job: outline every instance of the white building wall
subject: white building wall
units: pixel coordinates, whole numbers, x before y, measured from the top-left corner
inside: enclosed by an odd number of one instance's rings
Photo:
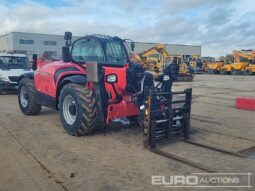
[[[13,37],[12,33],[7,34],[2,36],[0,36],[0,52],[7,52],[13,50]]]
[[[56,53],[56,57],[59,58],[61,57],[61,52],[62,48],[61,48],[64,44],[64,42],[63,35],[54,35],[42,34],[24,33],[14,32],[13,34],[13,38],[14,44],[13,49],[17,51],[26,51],[28,55],[37,54],[40,56],[42,56],[43,55],[45,51],[55,52]],[[24,41],[32,40],[33,42],[33,44],[23,44],[19,42],[22,40],[26,40]],[[54,45],[46,45],[45,46],[44,41],[49,41],[57,43]]]
[[[62,48],[65,42],[63,35],[40,34],[32,33],[12,32],[6,35],[0,36],[0,52],[5,50],[8,51],[14,51],[12,50],[19,51],[16,53],[21,53],[26,52],[31,60],[32,54],[37,54],[40,56],[42,56],[46,50],[47,51],[53,52],[56,54],[56,58],[61,58],[62,54]],[[177,54],[178,55],[201,55],[201,46],[184,45],[166,44],[166,48],[169,54],[173,55]],[[146,43],[136,42],[135,50],[134,53],[139,53],[144,51],[156,45],[156,43]],[[31,44],[23,44],[19,41],[24,40],[31,40],[34,42]],[[45,45],[44,41],[52,41],[57,43],[54,45]],[[74,36],[73,41],[80,37]]]
[[[51,52],[55,54],[54,58],[59,59],[57,58],[61,58],[62,54],[62,47],[63,47],[65,43],[63,35],[40,34],[32,33],[14,32],[12,32],[6,35],[0,36],[0,52],[3,52],[3,50],[12,51],[14,51],[18,53],[25,53],[29,56],[30,60],[32,58],[32,54],[37,54],[41,57],[46,51]],[[21,44],[21,39],[24,43],[24,41],[33,41],[33,43],[31,44]],[[45,41],[50,42],[55,42],[55,44],[51,45],[49,44],[47,45],[44,43]],[[78,38],[77,36],[74,36],[73,39],[74,40]]]

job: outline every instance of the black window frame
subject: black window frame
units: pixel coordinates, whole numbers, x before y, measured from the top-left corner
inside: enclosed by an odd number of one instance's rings
[[[95,39],[99,44],[101,50],[103,54],[103,62],[98,62],[98,64],[106,66],[122,67],[126,64],[130,63],[128,51],[127,50],[124,43],[123,42],[119,37],[110,37],[113,38],[115,40],[119,40],[123,47],[125,52],[127,61],[124,63],[118,62],[120,63],[112,62],[107,61],[105,53],[105,50],[102,45],[102,44],[106,42],[103,42],[103,40],[101,41],[100,37],[98,37],[93,35],[89,35],[76,39],[78,40],[73,41],[71,48],[71,53],[70,51],[71,56],[71,60],[73,63],[82,64],[86,63],[86,61],[84,62],[78,62],[73,59],[72,54],[74,45],[77,41],[87,39]],[[91,62],[93,62],[92,60]]]
[[[57,46],[57,41],[53,41],[47,40],[45,41],[43,41],[43,45],[48,46]]]
[[[87,61],[82,62],[78,62],[75,60],[74,60],[72,55],[73,51],[74,44],[81,40],[89,39],[87,40],[89,41],[91,39],[95,39],[99,45],[103,55],[103,59],[104,61],[102,62],[106,62],[105,54],[102,46],[101,43],[98,38],[87,36],[83,37],[82,37],[74,41],[73,41],[71,49],[71,58],[72,62],[76,63],[81,64],[85,63]],[[88,60],[87,62],[89,62]]]
[[[34,44],[34,40],[30,39],[19,39],[19,44],[26,45],[33,45]]]

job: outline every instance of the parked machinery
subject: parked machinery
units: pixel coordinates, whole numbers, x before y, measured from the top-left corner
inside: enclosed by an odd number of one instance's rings
[[[168,54],[165,48],[165,45],[163,44],[158,44],[143,52],[136,54],[135,53],[132,57],[132,61],[142,64],[146,68],[152,71],[154,71],[158,73],[163,71],[164,66],[164,62]]]
[[[232,68],[232,64],[230,63],[226,63],[221,67],[220,72],[220,74],[224,75],[227,74],[231,74]]]
[[[166,139],[179,135],[183,136],[186,141],[189,137],[191,102],[192,93],[191,89],[175,93],[182,98],[176,101],[171,98],[175,95],[171,90],[173,80],[177,79],[179,66],[173,63],[164,68],[163,72],[155,80],[159,83],[156,85],[151,73],[146,71],[141,65],[133,62],[129,59],[128,52],[125,45],[125,41],[117,37],[113,37],[102,35],[90,35],[82,37],[71,43],[71,32],[66,32],[64,37],[66,41],[66,45],[62,49],[63,60],[52,62],[39,67],[35,55],[34,60],[33,68],[36,72],[28,73],[20,76],[19,81],[19,87],[18,100],[21,111],[26,115],[35,115],[39,114],[43,106],[49,107],[59,111],[62,124],[64,128],[69,134],[78,136],[90,134],[97,128],[107,127],[114,119],[126,117],[133,121],[136,121],[144,129],[144,143],[146,147],[154,148],[159,140]]]
[[[166,58],[164,67],[166,67],[170,64],[175,64],[176,62],[179,66],[179,74],[177,80],[178,81],[192,81],[194,78],[194,72],[192,67],[187,65],[184,61],[184,60],[183,56],[175,55],[171,55]]]
[[[246,67],[245,72],[246,75],[255,75],[255,63],[253,63],[255,62],[251,63]]]
[[[159,44],[143,52],[136,54],[133,55],[131,59],[133,61],[141,64],[146,68],[153,72],[156,77],[159,73],[162,73],[166,65],[173,63],[174,59],[176,60],[176,61],[180,66],[178,81],[192,81],[194,77],[193,71],[184,61],[182,56],[178,55],[169,55],[166,49],[164,44]]]
[[[248,75],[255,75],[255,50],[251,50],[250,54],[251,54],[250,62],[249,63],[245,70],[245,74]]]
[[[224,61],[222,60],[217,60],[214,62],[212,62],[208,64],[207,68],[207,72],[210,74],[220,74],[220,71],[221,69],[224,65]]]
[[[247,50],[235,51],[234,49],[233,54],[235,62],[232,64],[231,65],[231,73],[232,75],[236,75],[245,74],[246,68],[250,64],[254,62],[254,57],[255,51],[253,50]]]
[[[193,68],[195,74],[203,74],[204,72],[202,58],[198,55],[192,55],[188,57],[188,61],[187,61],[189,66]]]
[[[202,69],[204,72],[208,72],[208,66],[211,62],[215,62],[215,58],[211,57],[203,57],[201,58],[202,64]]]

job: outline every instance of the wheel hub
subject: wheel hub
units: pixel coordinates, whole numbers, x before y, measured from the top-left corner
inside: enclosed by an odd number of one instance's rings
[[[62,108],[63,112],[63,115],[65,120],[68,125],[73,125],[75,123],[77,115],[77,111],[76,102],[75,100],[71,95],[67,95],[64,99]]]
[[[75,116],[76,114],[76,105],[75,104],[71,104],[69,108],[69,111],[71,115]]]
[[[22,107],[26,108],[28,105],[28,98],[29,98],[27,89],[24,85],[22,88],[21,86],[20,93],[20,102],[22,106]]]
[[[24,97],[27,101],[28,99],[28,95],[29,94],[25,93]]]

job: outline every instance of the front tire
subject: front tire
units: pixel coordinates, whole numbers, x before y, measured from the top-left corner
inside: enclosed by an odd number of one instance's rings
[[[40,113],[41,109],[41,105],[37,103],[36,98],[36,93],[34,85],[34,82],[31,80],[26,78],[22,78],[19,84],[18,95],[19,106],[22,112],[26,115],[36,115]]]
[[[64,128],[69,134],[78,136],[83,135],[87,135],[91,133],[96,127],[97,112],[96,111],[96,101],[92,91],[85,87],[75,84],[69,84],[65,85],[61,91],[59,100],[59,104],[60,116],[62,124]]]

